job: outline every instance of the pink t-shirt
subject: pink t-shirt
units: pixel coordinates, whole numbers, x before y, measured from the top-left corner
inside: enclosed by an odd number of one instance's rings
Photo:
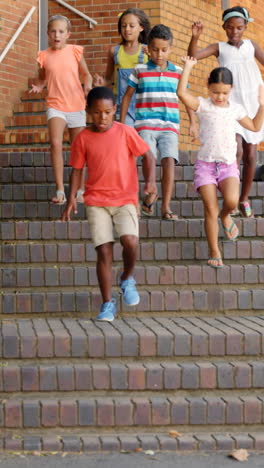
[[[115,121],[110,129],[102,133],[94,132],[87,128],[81,131],[75,138],[72,145],[70,160],[69,164],[76,169],[82,169],[86,163],[88,170],[88,176],[86,181],[84,199],[86,205],[95,206],[121,206],[127,204],[137,204],[138,200],[138,181],[137,170],[134,156],[139,156],[145,153],[150,148],[138,134],[135,129]]]
[[[41,68],[44,68],[47,82],[48,92],[46,103],[48,108],[54,108],[66,112],[73,112],[80,111],[85,109],[85,97],[79,78],[79,63],[83,54],[83,47],[69,44],[62,49],[56,50],[49,48],[43,51],[39,51],[37,59]]]
[[[198,116],[200,124],[200,138],[201,146],[198,152],[197,159],[207,162],[221,161],[227,164],[232,164],[236,159],[237,144],[236,141],[236,122],[246,117],[247,113],[243,106],[233,102],[229,102],[229,107],[221,107],[214,105],[210,98],[206,99],[199,97],[200,104],[196,112]]]

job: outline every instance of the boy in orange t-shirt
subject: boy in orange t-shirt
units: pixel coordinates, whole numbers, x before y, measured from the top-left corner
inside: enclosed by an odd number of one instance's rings
[[[73,168],[72,172],[70,190],[67,206],[62,216],[63,221],[70,220],[71,212],[76,212],[76,202],[74,196],[80,180],[83,167],[87,164],[88,176],[85,187],[84,199],[92,238],[97,254],[97,273],[99,285],[103,301],[97,320],[112,321],[116,313],[116,302],[111,295],[111,287],[113,252],[113,226],[119,236],[123,251],[124,268],[120,278],[120,286],[122,290],[124,302],[128,305],[137,305],[140,299],[136,287],[136,283],[132,275],[136,260],[138,244],[138,217],[137,213],[138,195],[138,183],[137,170],[134,156],[143,156],[143,173],[145,181],[145,194],[157,194],[155,179],[155,160],[148,146],[141,138],[134,129],[113,120],[116,109],[115,100],[112,90],[106,87],[96,87],[88,93],[87,101],[88,111],[92,119],[92,125],[79,133],[73,142],[70,161]]]

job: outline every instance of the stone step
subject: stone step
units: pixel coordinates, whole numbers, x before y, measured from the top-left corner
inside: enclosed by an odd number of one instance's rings
[[[116,319],[112,322],[100,322],[85,318],[11,319],[1,320],[1,341],[0,354],[2,359],[71,358],[96,358],[105,360],[107,358],[155,358],[192,357],[196,356],[212,359],[212,356],[227,357],[233,359],[237,356],[252,359],[253,355],[257,358],[264,355],[264,315],[253,316],[249,314],[245,316],[203,316],[199,318],[194,316],[181,317],[131,318]]]
[[[109,396],[119,396],[121,391],[123,396],[130,396],[132,392],[137,392],[137,396],[144,392],[151,392],[155,395],[160,396],[170,395],[175,390],[186,396],[188,395],[188,390],[192,390],[192,396],[199,395],[202,390],[209,396],[211,391],[214,397],[216,392],[230,390],[239,391],[241,396],[249,394],[243,390],[251,389],[254,393],[258,390],[264,388],[264,363],[260,361],[204,361],[176,361],[172,360],[146,361],[139,361],[135,362],[130,360],[119,362],[113,359],[106,362],[90,361],[86,357],[85,362],[70,363],[61,358],[60,362],[52,360],[45,364],[26,362],[14,364],[3,360],[0,370],[0,390],[2,394],[16,392],[16,398],[20,398],[26,393],[39,392],[53,398],[54,392],[58,393],[79,392],[77,396],[100,396],[100,391],[109,391]],[[220,396],[224,397],[224,393]]]
[[[0,448],[12,452],[19,452],[23,451],[27,452],[66,453],[98,453],[121,452],[121,456],[126,457],[128,453],[139,452],[143,452],[149,450],[156,452],[165,451],[172,451],[178,454],[193,451],[226,451],[230,452],[235,449],[241,449],[263,451],[264,447],[264,432],[257,432],[256,428],[249,432],[248,425],[243,433],[240,428],[236,431],[230,432],[230,427],[225,431],[221,433],[219,429],[214,433],[201,431],[201,427],[197,432],[187,432],[181,429],[181,434],[177,437],[167,429],[159,432],[155,431],[150,432],[130,431],[128,427],[125,432],[114,430],[112,429],[110,434],[97,429],[97,435],[88,430],[86,435],[83,426],[80,434],[64,429],[59,431],[60,435],[58,435],[50,428],[45,431],[44,429],[33,434],[31,429],[16,430],[16,434],[11,434],[0,436]]]
[[[27,220],[12,220],[0,223],[0,239],[3,241],[27,241],[36,242],[45,241],[64,242],[68,241],[73,242],[90,240],[90,234],[88,220],[77,220],[69,222],[62,222],[58,220],[50,221],[31,221]],[[203,224],[203,219],[180,219],[175,222],[167,221],[150,217],[144,217],[139,220],[140,234],[140,239],[157,239],[161,242],[166,242],[165,238],[169,242],[173,242],[171,238],[178,238],[174,241],[183,239],[183,241],[189,242],[189,239],[200,238],[202,243],[205,237]],[[240,231],[240,237],[251,238],[264,237],[264,218],[235,218],[235,221]],[[236,242],[225,242],[225,245],[230,245],[234,248],[239,245],[239,240]],[[52,207],[59,209],[58,216],[63,208],[51,204]],[[250,258],[245,252],[241,257]],[[220,225],[220,236],[224,236]],[[145,259],[156,259],[154,255]],[[118,242],[114,248],[119,250]],[[27,203],[31,206],[30,202]],[[172,243],[172,249],[174,248]]]
[[[210,425],[213,432],[216,427],[228,431],[228,426],[242,427],[246,424],[250,428],[261,430],[264,421],[263,414],[263,408],[264,402],[263,395],[239,396],[228,393],[222,396],[190,396],[186,397],[180,396],[151,396],[111,397],[108,392],[107,396],[82,398],[74,396],[70,398],[61,398],[55,397],[50,400],[30,396],[24,399],[16,398],[10,398],[2,402],[3,428],[9,429],[24,428],[73,428],[111,428],[115,427],[125,430],[126,426],[132,430],[140,430],[151,427],[155,432],[155,427],[163,427],[170,428],[175,425],[179,431],[182,426],[192,431],[194,427]]]

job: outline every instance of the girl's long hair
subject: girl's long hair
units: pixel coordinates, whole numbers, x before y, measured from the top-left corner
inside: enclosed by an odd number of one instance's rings
[[[126,10],[120,15],[120,16],[118,20],[118,31],[122,38],[121,44],[125,44],[125,42],[122,36],[121,27],[122,18],[127,15],[129,14],[133,15],[137,17],[140,25],[143,29],[140,33],[138,38],[138,42],[146,44],[147,42],[148,35],[150,31],[151,28],[149,19],[145,12],[143,10],[136,8],[130,8]]]

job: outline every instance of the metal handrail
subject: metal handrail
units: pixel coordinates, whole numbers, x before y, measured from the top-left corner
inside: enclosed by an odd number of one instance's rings
[[[3,51],[0,56],[0,64],[10,49],[13,45],[15,41],[23,29],[24,27],[31,18],[32,15],[36,8],[37,7],[33,6],[28,13],[22,22],[13,36]]]
[[[90,28],[94,27],[93,26],[93,25],[97,25],[97,21],[94,20],[77,9],[67,3],[63,0],[54,0],[58,3],[72,11],[76,14],[80,16],[85,19],[85,20],[89,22]]]

